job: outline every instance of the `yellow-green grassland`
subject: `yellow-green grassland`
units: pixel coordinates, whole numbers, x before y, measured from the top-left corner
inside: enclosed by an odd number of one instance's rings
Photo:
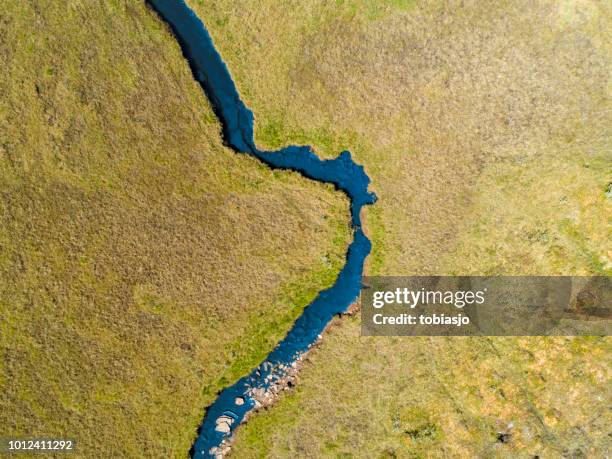
[[[93,1],[11,0],[2,2],[0,14],[0,435],[77,439],[76,457],[186,457],[206,408],[218,391],[256,366],[286,332],[304,305],[333,281],[342,264],[349,237],[348,201],[341,193],[292,173],[273,172],[248,156],[233,153],[221,144],[220,126],[167,27],[140,1]]]
[[[77,457],[186,457],[206,407],[220,390],[259,363],[316,293],[334,281],[350,237],[347,199],[338,192],[292,173],[275,172],[222,146],[219,125],[170,32],[144,2],[133,0],[11,0],[2,3],[0,18],[0,435],[77,438]],[[273,149],[290,143],[309,144],[327,158],[347,148],[366,169],[380,201],[364,210],[364,226],[373,243],[366,274],[611,274],[612,183],[612,5],[596,0],[487,1],[345,0],[187,0],[207,26],[247,105],[255,112],[257,144]],[[612,346],[609,338],[360,338],[360,315],[336,320],[304,364],[298,386],[239,428],[232,450],[233,457],[542,457],[605,457],[610,451]]]
[[[612,5],[603,1],[434,1],[280,0],[189,0],[190,5],[203,17],[243,96],[256,115],[256,139],[261,146],[276,147],[289,143],[312,144],[319,153],[330,158],[346,147],[367,170],[380,201],[364,211],[366,229],[374,245],[366,273],[400,275],[423,274],[612,274],[612,200],[608,197],[612,170]],[[231,453],[237,457],[604,457],[609,452],[611,343],[610,338],[360,338],[358,316],[336,322],[303,369],[300,384],[270,409],[251,417],[239,430]]]

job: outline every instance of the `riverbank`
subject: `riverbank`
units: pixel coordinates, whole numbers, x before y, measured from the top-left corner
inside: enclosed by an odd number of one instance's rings
[[[333,328],[342,326],[342,318],[351,317],[358,313],[360,308],[359,303],[355,302],[344,312],[339,314],[324,330],[317,340],[310,347],[305,353],[295,359],[291,365],[280,368],[282,372],[282,376],[266,389],[260,388],[254,388],[247,395],[255,401],[255,405],[253,409],[246,414],[239,424],[234,427],[236,429],[242,425],[247,424],[253,416],[257,416],[260,411],[266,411],[276,403],[285,392],[294,390],[299,383],[301,370],[304,366],[308,364],[311,351],[315,351],[323,342],[326,336]],[[235,435],[231,435],[223,440],[220,445],[213,447],[209,450],[209,454],[216,459],[222,459],[230,454],[236,437]],[[220,425],[226,424],[226,427],[222,427],[222,431],[229,433],[234,422],[233,418],[223,415],[214,421],[218,429]],[[235,400],[236,403],[241,404],[246,401],[241,398]]]

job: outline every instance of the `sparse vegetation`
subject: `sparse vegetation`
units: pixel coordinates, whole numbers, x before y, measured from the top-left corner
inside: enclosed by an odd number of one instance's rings
[[[348,203],[341,194],[291,173],[273,172],[252,159],[221,146],[220,127],[172,36],[143,2],[119,1],[97,2],[4,1],[0,21],[0,345],[0,435],[76,438],[78,457],[186,457],[205,409],[219,390],[257,365],[288,329],[300,311],[318,291],[331,284],[343,262],[348,238]]]

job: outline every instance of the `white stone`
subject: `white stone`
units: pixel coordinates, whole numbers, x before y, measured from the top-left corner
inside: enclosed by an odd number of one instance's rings
[[[215,428],[215,431],[223,433],[228,433],[231,431],[230,426],[229,424],[225,422],[220,422],[222,423],[218,423]]]

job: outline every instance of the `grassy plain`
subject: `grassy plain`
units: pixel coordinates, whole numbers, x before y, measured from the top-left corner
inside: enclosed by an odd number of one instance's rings
[[[0,435],[76,438],[78,457],[186,457],[205,408],[218,390],[254,367],[284,334],[300,310],[320,289],[330,285],[343,261],[348,236],[348,203],[339,193],[290,173],[275,173],[250,158],[235,154],[221,145],[219,124],[193,78],[178,46],[159,19],[139,1],[60,1],[3,1],[0,26]]]
[[[346,147],[364,164],[380,201],[365,212],[367,230],[374,243],[368,274],[610,274],[612,269],[612,201],[606,196],[612,168],[612,42],[612,9],[608,3],[596,1],[451,1],[447,2],[271,1],[189,0],[205,20],[246,101],[255,112],[258,143],[271,147],[292,143],[308,143],[330,158]],[[329,332],[322,347],[314,352],[297,389],[240,429],[233,451],[236,457],[496,457],[603,457],[609,447],[610,339],[593,338],[505,339],[416,339],[359,338],[359,319],[348,319]],[[511,433],[500,441],[499,432]]]

